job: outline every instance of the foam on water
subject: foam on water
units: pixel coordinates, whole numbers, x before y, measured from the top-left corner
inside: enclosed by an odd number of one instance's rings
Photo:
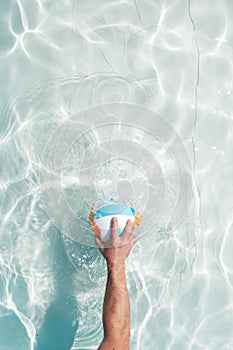
[[[160,115],[174,127],[182,139],[192,161],[194,180],[193,199],[185,218],[180,226],[171,234],[165,230],[166,219],[170,216],[179,188],[176,169],[170,157],[157,141],[135,128],[121,128],[122,137],[139,143],[155,154],[164,176],[166,189],[166,205],[161,222],[138,242],[131,253],[127,266],[127,276],[131,305],[131,349],[168,350],[232,350],[233,306],[233,222],[232,187],[233,171],[232,154],[233,96],[232,52],[233,38],[232,17],[233,9],[231,0],[147,1],[84,1],[11,0],[0,2],[0,62],[1,72],[0,95],[0,203],[1,226],[0,241],[0,348],[5,350],[88,349],[96,349],[102,338],[101,314],[106,278],[106,265],[96,248],[80,244],[62,235],[50,221],[41,198],[39,175],[41,156],[50,135],[67,119],[85,109],[102,103],[125,102],[148,107]],[[141,204],[146,203],[147,182],[142,170],[128,162],[115,161],[101,168],[96,175],[95,184],[98,193],[115,197],[121,190],[113,184],[132,183],[127,193]],[[112,141],[119,130],[111,130],[108,126],[83,137],[82,142],[71,147],[64,160],[62,178],[64,191],[70,206],[81,217],[87,216],[77,197],[78,185],[76,177],[80,154],[103,142]]]

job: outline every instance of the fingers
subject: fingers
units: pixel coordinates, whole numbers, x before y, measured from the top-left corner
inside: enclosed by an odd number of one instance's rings
[[[127,220],[126,225],[121,236],[123,239],[128,238],[129,238],[129,236],[132,230],[132,220],[128,219],[130,220]]]
[[[138,225],[136,225],[132,228],[133,225],[132,220],[129,219],[126,224],[121,236],[119,238],[118,235],[118,221],[116,217],[113,217],[111,221],[111,237],[109,241],[104,243],[101,240],[96,234],[95,238],[95,242],[102,254],[104,253],[104,249],[107,248],[114,247],[122,245],[129,244],[132,246],[137,242],[139,238],[136,236],[136,232],[138,227]]]
[[[131,247],[134,246],[139,239],[139,237],[135,237],[130,240]]]
[[[112,217],[111,224],[111,237],[113,242],[116,242],[118,237],[118,221],[116,217],[114,217],[113,219]]]
[[[120,238],[122,239],[122,244],[124,241],[124,244],[130,244],[131,247],[133,247],[136,242],[137,242],[139,238],[136,236],[136,232],[138,227],[138,225],[136,225],[132,228],[133,225],[131,220],[129,219],[127,222],[122,234]]]
[[[95,236],[94,241],[95,239],[95,243],[98,247],[102,254],[104,251],[104,246],[102,242],[98,236]]]
[[[134,228],[133,228],[131,233],[130,234],[130,239],[133,239],[137,237],[136,234],[137,228],[138,230],[138,225],[135,225]]]
[[[139,238],[136,236],[136,232],[138,228],[138,225],[135,225],[132,231],[129,236],[129,240],[134,244],[138,241]]]

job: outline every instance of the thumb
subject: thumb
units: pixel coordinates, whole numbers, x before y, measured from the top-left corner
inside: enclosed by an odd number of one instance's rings
[[[102,242],[98,236],[96,234],[94,239],[95,241],[95,243],[98,247],[101,252],[102,254],[104,250],[104,246]]]

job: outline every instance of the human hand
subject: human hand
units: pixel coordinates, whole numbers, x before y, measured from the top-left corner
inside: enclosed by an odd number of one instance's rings
[[[117,218],[113,218],[111,222],[111,235],[109,241],[103,243],[98,236],[95,236],[95,242],[99,249],[102,254],[106,260],[109,266],[118,265],[124,265],[127,258],[133,246],[137,242],[138,238],[135,234],[138,227],[136,224],[132,229],[132,221],[128,220],[124,229],[121,235],[122,236],[118,236],[118,222]]]

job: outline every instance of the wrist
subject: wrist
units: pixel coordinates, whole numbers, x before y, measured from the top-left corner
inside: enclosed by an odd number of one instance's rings
[[[107,267],[109,271],[115,271],[124,270],[125,268],[125,262],[113,262],[107,261]]]

